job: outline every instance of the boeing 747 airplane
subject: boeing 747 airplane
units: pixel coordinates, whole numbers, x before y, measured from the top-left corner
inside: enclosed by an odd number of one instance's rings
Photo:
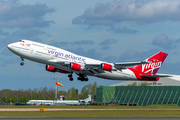
[[[45,44],[43,44],[36,42],[28,40],[21,40],[18,42],[12,43],[7,46],[10,51],[19,56],[22,60],[23,61],[19,64],[24,66],[24,59],[27,59],[36,62],[41,63],[46,65],[45,69],[50,72],[58,72],[68,74],[69,80],[72,81],[73,79],[73,73],[76,73],[79,77],[76,79],[83,81],[88,81],[87,75],[88,76],[93,76],[106,79],[115,80],[132,80],[153,81],[158,81],[160,76],[161,77],[169,77],[166,75],[158,75],[156,74],[159,68],[160,68],[168,54],[163,52],[159,52],[151,57],[143,61],[137,62],[114,63],[110,63],[98,60],[93,59],[78,55],[75,54],[62,49]]]

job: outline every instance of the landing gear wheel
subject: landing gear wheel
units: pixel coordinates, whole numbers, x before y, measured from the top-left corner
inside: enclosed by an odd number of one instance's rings
[[[83,78],[81,78],[82,83],[85,79]]]
[[[85,78],[85,81],[88,81],[88,78]]]
[[[20,65],[23,66],[24,64],[24,62],[21,62]]]
[[[69,78],[70,81],[73,81],[73,78]]]
[[[72,76],[72,75],[71,73],[70,75],[67,76],[71,78]]]

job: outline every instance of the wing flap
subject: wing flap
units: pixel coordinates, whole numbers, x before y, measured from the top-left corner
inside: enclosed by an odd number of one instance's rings
[[[102,64],[86,64],[85,67],[88,72],[94,75],[98,75],[100,73],[104,73],[104,72],[101,68],[100,70],[100,65]]]
[[[99,69],[100,68],[100,64],[86,64],[85,67],[87,69]]]
[[[68,61],[60,61],[53,59],[49,60],[48,61],[48,62],[59,65],[63,66],[67,66],[65,67],[69,66],[70,62]]]

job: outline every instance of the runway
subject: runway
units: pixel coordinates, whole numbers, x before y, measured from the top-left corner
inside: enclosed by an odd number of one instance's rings
[[[93,110],[97,111],[101,111],[114,110],[123,111],[127,111],[132,110],[130,111],[136,110],[134,111],[141,110],[156,110],[154,111],[161,110],[165,110],[163,111],[170,110],[180,110],[180,108],[176,109],[178,108],[174,109],[156,109],[158,108],[154,109],[153,108],[143,109],[71,109],[57,108],[45,108],[45,111],[93,111]],[[38,111],[41,109],[39,108],[0,108],[0,111]]]

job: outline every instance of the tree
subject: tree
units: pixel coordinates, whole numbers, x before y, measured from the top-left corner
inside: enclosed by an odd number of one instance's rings
[[[89,93],[89,91],[86,87],[85,85],[81,90],[80,99],[84,99],[87,98],[87,97]]]
[[[73,87],[71,89],[71,99],[75,100],[79,98],[78,97],[77,89]]]
[[[17,101],[17,96],[15,95],[11,98],[11,102],[14,103]]]
[[[92,99],[96,99],[96,93],[97,83],[96,80],[93,84],[92,89],[91,96],[92,94]]]
[[[50,100],[52,99],[48,96],[46,96],[46,100]]]
[[[140,86],[148,86],[148,83],[146,82],[142,83],[141,82]]]
[[[133,82],[132,85],[133,86],[137,86],[137,82]]]
[[[91,83],[84,86],[81,91],[80,98],[83,99],[87,98],[90,93],[92,95],[92,99],[95,99],[96,93],[97,82],[94,82],[93,85]]]
[[[128,86],[137,86],[137,82],[133,82],[132,84],[128,84]]]
[[[5,96],[4,94],[3,99],[3,100],[1,101],[6,102],[6,94]]]

